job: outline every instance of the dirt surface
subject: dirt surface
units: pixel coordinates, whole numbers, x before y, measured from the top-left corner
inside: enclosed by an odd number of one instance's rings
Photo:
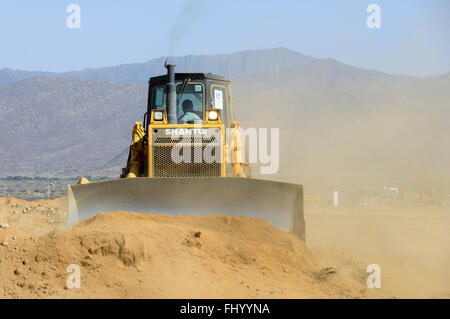
[[[366,281],[368,274],[365,270],[369,264],[376,264],[380,266],[381,272],[381,287],[380,291],[387,295],[399,298],[450,298],[450,208],[428,207],[366,206],[331,207],[309,206],[305,207],[307,226],[307,239],[308,247],[316,257],[321,257],[322,263],[334,265],[343,276],[349,276],[360,282]]]
[[[104,213],[79,223],[71,230],[65,230],[66,200],[30,202],[13,199],[0,199],[0,225],[6,226],[0,230],[0,298],[258,298],[356,298],[449,297],[449,210],[426,208],[359,207],[339,208],[306,206],[307,246],[295,236],[272,227],[267,221],[243,217],[211,215],[201,217],[142,214],[119,212]],[[367,264],[379,263],[382,273],[382,289],[370,289],[366,287]],[[66,284],[68,276],[67,267],[72,264],[79,265],[81,273],[81,288],[68,288]]]
[[[81,222],[71,230],[57,230],[38,236],[46,227],[36,225],[51,220],[41,211],[18,218],[8,211],[26,203],[12,199],[3,201],[2,217],[10,224],[10,228],[0,229],[0,241],[7,244],[0,247],[1,296],[5,298],[39,297],[63,298],[124,297],[150,298],[356,298],[365,296],[363,285],[343,278],[332,269],[322,269],[300,239],[291,234],[280,231],[264,220],[218,215],[212,215],[200,217],[141,214],[122,212],[105,213]],[[67,267],[72,264],[79,265],[81,270],[81,288],[66,289]],[[46,212],[51,205],[59,206],[60,201],[49,202],[37,206]],[[62,228],[63,224],[53,224],[48,227]],[[17,229],[24,225],[26,230]]]
[[[36,235],[44,235],[51,231],[53,231],[65,229],[65,225],[67,213],[67,198],[62,198],[54,200],[45,200],[29,201],[13,198],[0,198],[0,224],[7,224],[12,228],[32,233]]]

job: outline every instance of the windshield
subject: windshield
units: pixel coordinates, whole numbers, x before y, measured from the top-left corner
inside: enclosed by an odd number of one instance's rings
[[[177,95],[176,99],[177,107],[177,116],[178,124],[201,122],[203,121],[204,101],[204,89],[202,84],[179,82],[176,86],[176,91]],[[161,86],[153,89],[152,104],[152,109],[166,109],[166,86]]]

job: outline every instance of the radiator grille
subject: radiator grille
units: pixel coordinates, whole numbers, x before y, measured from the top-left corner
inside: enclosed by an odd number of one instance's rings
[[[153,177],[220,177],[221,165],[220,161],[216,162],[206,161],[203,155],[206,147],[210,148],[205,152],[211,156],[220,155],[220,148],[219,144],[213,147],[211,145],[207,146],[203,144],[197,144],[195,145],[182,147],[174,145],[157,145],[153,145]],[[185,160],[181,162],[174,161],[172,157],[172,151],[174,147],[177,149],[173,150]]]
[[[221,160],[222,155],[221,145],[222,133],[219,127],[194,127],[190,128],[182,127],[164,128],[162,129],[155,127],[151,129],[151,137],[152,177],[220,177],[222,165]]]

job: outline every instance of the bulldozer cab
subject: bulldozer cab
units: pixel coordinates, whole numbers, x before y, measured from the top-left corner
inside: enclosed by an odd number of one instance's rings
[[[175,73],[176,97],[176,116],[177,124],[205,124],[208,120],[206,117],[207,110],[214,110],[220,114],[221,121],[225,128],[230,127],[233,120],[232,118],[230,88],[230,82],[227,78],[217,75],[209,73]],[[163,111],[167,112],[167,91],[166,84],[168,80],[166,75],[150,78],[149,84],[148,101],[148,109],[147,114],[151,115],[153,111]],[[146,117],[146,130],[151,122],[151,116]],[[161,115],[156,112],[156,119],[159,119]]]

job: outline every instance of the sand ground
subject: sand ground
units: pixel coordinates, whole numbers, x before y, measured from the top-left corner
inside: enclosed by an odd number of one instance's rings
[[[15,199],[0,199],[0,224],[8,224],[9,228],[0,228],[0,298],[216,298],[393,298],[415,297],[424,298],[450,298],[450,232],[450,210],[428,207],[411,208],[380,206],[343,207],[337,208],[306,205],[307,239],[306,244],[295,236],[272,227],[267,221],[241,217],[214,215],[200,217],[139,214],[124,212],[105,213],[81,222],[71,230],[65,230],[66,200],[28,202]],[[381,289],[368,289],[366,266],[377,263],[381,268]],[[72,264],[79,265],[81,274],[81,288],[67,288],[67,267]]]
[[[381,291],[386,294],[401,298],[450,298],[450,208],[426,207],[358,206],[340,207],[306,207],[307,233],[307,244],[313,254],[321,257],[323,262],[338,266],[341,272],[363,281],[367,278],[366,267],[370,264],[378,264],[381,268]]]

